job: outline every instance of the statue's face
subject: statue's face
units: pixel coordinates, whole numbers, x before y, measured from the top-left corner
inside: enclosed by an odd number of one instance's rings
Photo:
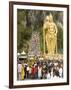
[[[50,22],[53,22],[53,18],[51,16],[50,18]]]
[[[46,16],[45,21],[45,22],[49,22],[50,20],[49,21],[49,16]]]

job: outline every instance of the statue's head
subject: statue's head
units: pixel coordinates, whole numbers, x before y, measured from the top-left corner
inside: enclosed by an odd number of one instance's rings
[[[49,16],[46,16],[45,18],[45,22],[49,22]]]
[[[53,17],[51,13],[50,12],[49,19],[51,23],[53,21]]]

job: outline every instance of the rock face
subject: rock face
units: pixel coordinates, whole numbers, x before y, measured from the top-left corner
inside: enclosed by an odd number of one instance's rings
[[[28,55],[37,55],[35,56],[40,55],[40,42],[39,33],[38,32],[34,32],[33,31],[32,36],[30,40],[29,46]]]

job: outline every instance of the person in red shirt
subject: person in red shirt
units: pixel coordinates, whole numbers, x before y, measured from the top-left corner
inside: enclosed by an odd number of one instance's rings
[[[33,79],[37,79],[38,77],[38,69],[37,65],[35,66],[34,64],[32,67],[32,77]]]
[[[34,64],[32,67],[32,79],[34,79]]]

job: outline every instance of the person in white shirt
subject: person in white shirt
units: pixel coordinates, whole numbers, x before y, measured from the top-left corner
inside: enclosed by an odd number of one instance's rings
[[[31,79],[32,69],[33,68],[29,67],[29,79]]]
[[[22,65],[20,64],[18,64],[18,79],[21,80],[21,73]]]
[[[29,66],[27,66],[27,78],[29,78],[29,70],[30,70]]]
[[[49,71],[46,75],[47,79],[50,79],[51,77]]]
[[[63,71],[63,70],[60,66],[59,71],[59,76],[62,77]]]
[[[38,78],[40,79],[42,76],[42,67],[40,65],[38,68]]]
[[[53,78],[53,67],[51,70],[51,78]]]

